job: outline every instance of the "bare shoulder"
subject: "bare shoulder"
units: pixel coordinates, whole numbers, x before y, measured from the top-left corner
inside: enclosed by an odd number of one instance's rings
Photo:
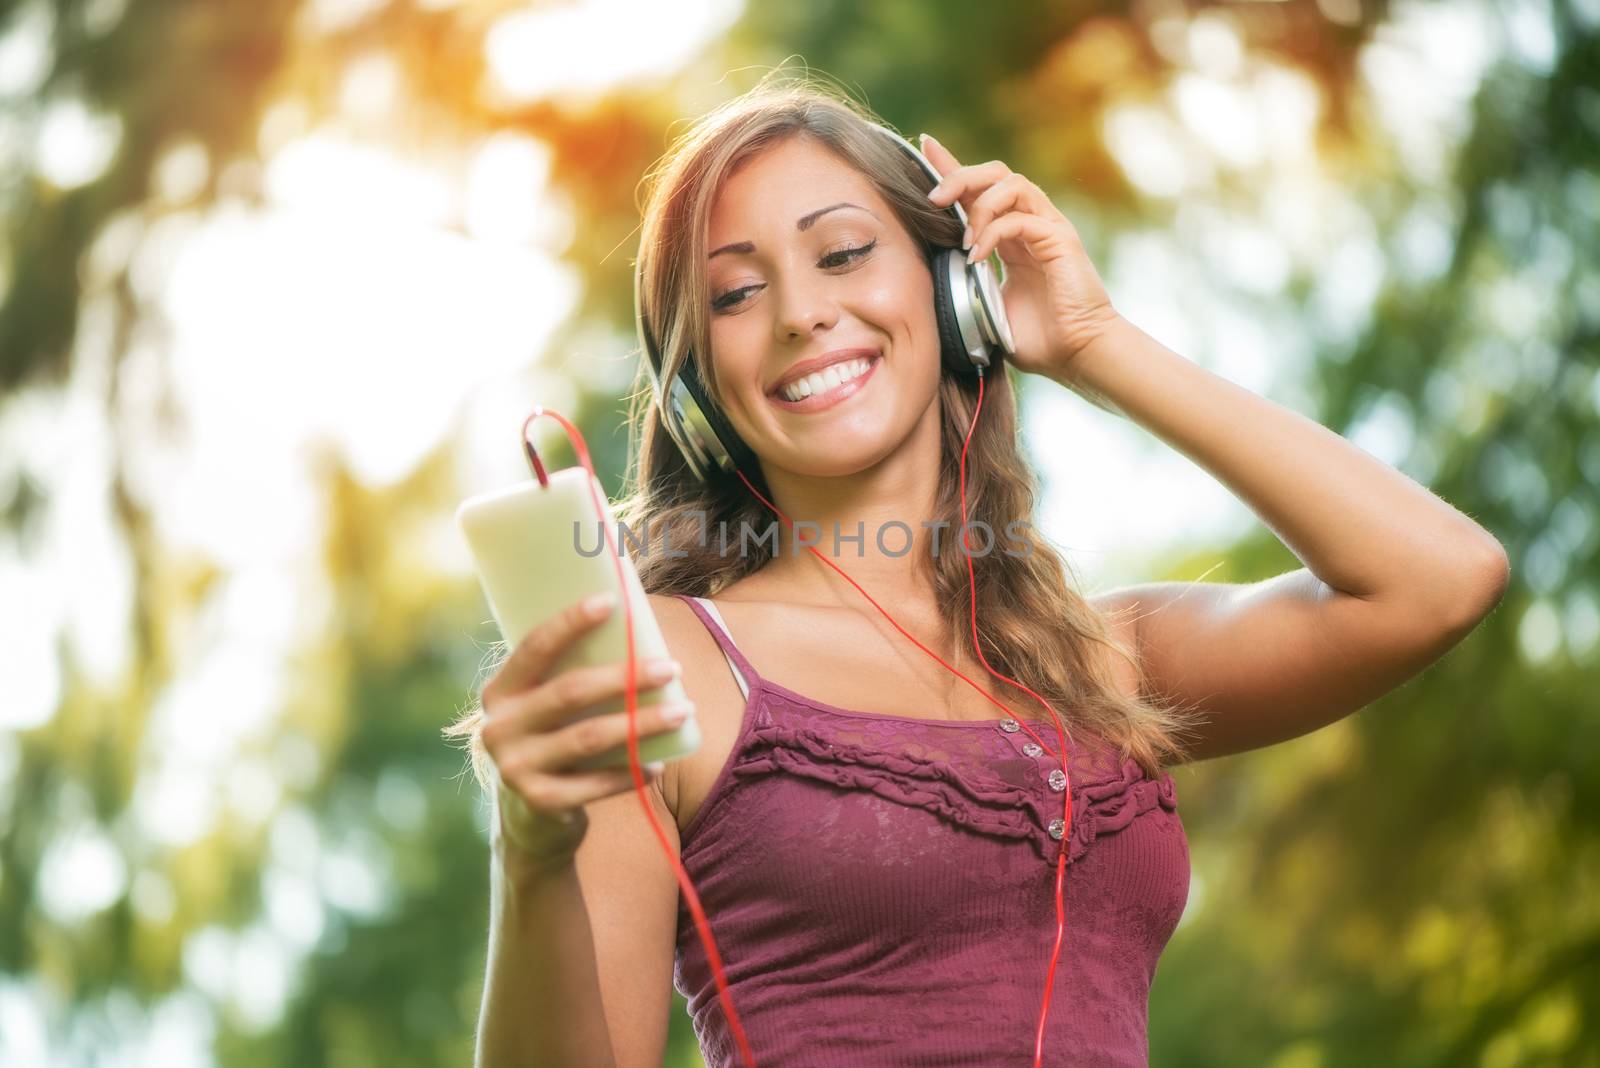
[[[1087,601],[1102,617],[1111,638],[1137,659],[1140,653],[1137,621],[1139,601],[1125,589],[1118,589],[1088,597]],[[1130,699],[1138,699],[1141,693],[1140,674],[1137,664],[1109,649],[1097,646],[1092,654],[1102,656],[1120,692]]]
[[[662,594],[649,594],[649,602],[671,656],[683,666],[683,679],[686,690],[692,688],[694,676],[704,674],[703,667],[721,661],[720,650],[689,604],[677,596]]]
[[[666,762],[661,784],[664,802],[675,817],[679,816],[685,776],[690,776],[696,785],[690,792],[695,793],[708,768],[713,778],[722,761],[716,756],[731,744],[731,731],[736,733],[744,700],[730,674],[719,645],[686,601],[671,595],[652,594],[648,597],[669,653],[682,667],[680,682],[689,700],[693,702],[702,737],[702,750],[685,758]]]

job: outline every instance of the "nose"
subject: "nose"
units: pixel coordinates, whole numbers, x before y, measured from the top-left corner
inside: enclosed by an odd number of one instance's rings
[[[838,305],[823,285],[789,280],[782,285],[775,325],[777,340],[784,342],[797,340],[816,330],[831,327],[838,319]]]

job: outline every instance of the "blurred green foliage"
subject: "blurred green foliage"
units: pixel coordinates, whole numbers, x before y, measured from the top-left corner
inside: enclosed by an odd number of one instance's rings
[[[1151,998],[1151,1062],[1163,1065],[1600,1065],[1600,728],[1591,694],[1600,658],[1599,437],[1600,59],[1596,4],[1557,0],[1546,6],[1440,5],[1488,13],[1505,32],[1554,41],[1548,65],[1502,55],[1484,72],[1446,175],[1419,178],[1374,115],[1373,97],[1405,89],[1363,81],[1361,52],[1404,9],[1383,3],[1000,5],[919,2],[755,4],[679,75],[578,100],[498,104],[482,93],[484,35],[508,3],[374,3],[316,20],[299,4],[53,2],[0,8],[0,34],[44,24],[49,58],[40,78],[2,98],[0,379],[9,394],[67,377],[80,321],[85,257],[110,225],[233,199],[262,203],[258,131],[269,103],[292,97],[316,115],[336,114],[344,65],[374,51],[394,56],[405,78],[410,144],[444,151],[496,129],[526,132],[552,149],[551,176],[577,217],[566,259],[584,278],[582,299],[551,351],[598,324],[626,336],[638,181],[677,123],[795,57],[842,80],[903,131],[933,131],[963,159],[1003,158],[1057,197],[1101,263],[1118,231],[1173,226],[1179,203],[1137,189],[1106,145],[1104,118],[1118,102],[1158,99],[1183,71],[1172,42],[1198,13],[1227,20],[1249,53],[1308,74],[1321,92],[1317,153],[1369,214],[1383,268],[1371,314],[1353,336],[1317,331],[1303,383],[1312,417],[1347,435],[1378,416],[1403,429],[1401,468],[1488,527],[1512,554],[1513,588],[1484,626],[1426,674],[1348,720],[1306,738],[1179,773],[1196,874],[1191,908],[1163,960]],[[461,496],[444,454],[392,488],[369,491],[331,460],[325,462],[326,570],[334,611],[295,662],[277,734],[254,755],[282,775],[273,811],[256,824],[230,818],[181,847],[147,839],[131,814],[143,767],[136,758],[161,692],[186,670],[186,649],[223,565],[171,553],[117,469],[110,490],[135,581],[134,666],[114,693],[90,686],[66,659],[61,706],[46,724],[11,736],[0,791],[0,958],[13,1012],[39,1008],[62,1062],[88,1063],[136,1018],[182,1008],[215,957],[237,985],[258,983],[235,935],[286,915],[314,917],[277,1013],[254,1020],[224,990],[204,989],[193,1027],[213,1027],[216,1062],[229,1065],[468,1064],[483,966],[487,897],[483,806],[437,731],[470,697],[488,630],[477,586],[418,573],[405,546]],[[120,121],[118,151],[97,179],[63,190],[27,167],[28,144],[49,105],[71,98]],[[39,870],[53,841],[86,822],[102,827],[125,864],[127,891],[88,916],[64,917],[47,901]],[[1150,576],[1250,582],[1299,565],[1264,529],[1233,545],[1197,545]],[[40,473],[17,469],[0,486],[6,534],[25,560],[42,558],[38,518],[51,493]],[[1447,205],[1448,268],[1418,278],[1397,236],[1418,205]],[[211,166],[187,205],[164,204],[152,193],[151,170],[164,151],[185,139],[202,145]],[[585,394],[584,429],[609,489],[618,490],[625,457],[617,397]],[[123,262],[111,272],[114,354],[156,314]],[[1313,271],[1259,301],[1263,312],[1321,323]],[[1184,196],[1248,205],[1250,184],[1225,168],[1214,189]],[[699,1063],[680,999],[668,1064]]]

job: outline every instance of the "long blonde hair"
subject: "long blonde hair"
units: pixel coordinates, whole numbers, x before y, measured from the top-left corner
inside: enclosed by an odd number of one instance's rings
[[[637,268],[641,315],[661,351],[664,383],[690,358],[712,397],[719,395],[709,350],[709,283],[705,270],[710,211],[721,185],[738,167],[769,147],[793,137],[808,137],[866,176],[924,250],[958,246],[961,227],[950,212],[927,201],[928,175],[868,123],[881,121],[829,84],[800,76],[783,84],[771,79],[708,113],[678,138],[648,176]],[[1092,655],[1097,647],[1114,652],[1141,670],[1136,652],[1115,639],[1101,614],[1077,592],[1062,558],[1025,523],[1018,537],[1007,533],[1008,551],[973,555],[984,656],[994,668],[1043,695],[1073,734],[1084,730],[1118,746],[1124,759],[1131,756],[1153,777],[1164,764],[1187,760],[1180,739],[1190,728],[1193,712],[1122,695],[1105,657]],[[774,518],[734,475],[719,472],[707,483],[696,478],[663,425],[642,360],[629,411],[631,469],[623,497],[612,505],[617,520],[652,546],[672,545],[672,552],[649,551],[632,556],[646,592],[712,597],[767,564],[779,550],[778,544],[706,537],[706,530],[763,531]],[[971,435],[967,466],[968,521],[998,532],[1017,519],[1032,520],[1037,492],[1036,477],[1020,452],[1014,384],[1008,372],[987,376],[982,415]],[[940,491],[930,523],[959,531],[958,460],[977,399],[977,381],[944,374],[939,385],[941,410]],[[940,617],[950,621],[949,639],[975,660],[969,626],[969,588],[965,554],[952,536],[930,560]],[[447,733],[475,734],[479,710],[474,710]],[[771,499],[759,471],[748,471],[752,484]]]

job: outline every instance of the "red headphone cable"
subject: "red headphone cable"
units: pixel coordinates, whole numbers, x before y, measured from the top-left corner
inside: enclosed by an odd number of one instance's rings
[[[965,487],[967,450],[982,405],[984,377],[980,366],[978,372],[978,395],[971,422],[964,438],[959,470],[963,547],[969,573],[969,601],[973,643],[982,664],[991,675],[1023,690],[1041,703],[1050,714],[1057,728],[1061,751],[1061,770],[1067,781],[1064,790],[1063,836],[1057,861],[1055,881],[1057,928],[1036,1034],[1034,1068],[1041,1068],[1044,1029],[1064,932],[1063,886],[1072,810],[1070,776],[1067,766],[1067,737],[1060,718],[1045,699],[1023,684],[995,670],[984,657],[977,632],[975,575],[969,541]],[[858,590],[899,632],[1011,717],[1047,754],[1051,750],[1030,728],[1005,705],[978,687],[976,683],[905,631],[881,605],[857,583],[812,546],[806,545],[809,551]],[[793,522],[759,492],[736,467],[735,472],[748,489],[793,530]]]
[[[635,788],[646,816],[664,852],[673,865],[675,877],[692,914],[712,971],[721,1005],[747,1068],[756,1068],[755,1058],[728,990],[724,968],[700,900],[664,832],[649,801],[639,756],[637,725],[637,666],[630,598],[622,597],[627,644],[626,707],[629,719],[628,747]],[[983,373],[979,367],[977,403],[963,443],[959,469],[963,545],[969,573],[970,616],[974,647],[982,664],[991,675],[1021,689],[1040,702],[1052,716],[1060,742],[1061,769],[1067,782],[1064,794],[1063,827],[1070,829],[1072,808],[1065,727],[1052,707],[1031,688],[995,670],[983,655],[977,628],[975,572],[971,560],[965,487],[967,450],[983,401]],[[1036,1035],[1034,1067],[1041,1068],[1044,1030],[1064,933],[1064,871],[1070,834],[1064,831],[1056,868],[1055,884],[1057,928]],[[597,479],[582,433],[560,413],[536,405],[523,426],[523,445],[542,483],[543,469],[527,436],[528,426],[541,415],[549,415],[562,425],[582,466],[590,474],[589,491],[597,515],[605,516],[607,510],[596,486]],[[807,550],[853,585],[899,632],[1011,717],[1048,754],[1050,748],[1011,710],[903,629],[873,597],[811,545]],[[602,522],[607,550],[612,560],[619,590],[627,588],[616,540]],[[793,530],[793,522],[757,490],[736,467],[735,472],[748,489]]]
[[[723,965],[698,895],[658,820],[648,797],[639,755],[637,720],[637,661],[631,599],[624,595],[619,598],[624,610],[627,652],[626,687],[626,709],[628,716],[628,751],[635,789],[643,810],[667,858],[671,861],[676,879],[692,914],[712,971],[720,1001],[747,1068],[756,1068],[756,1061],[728,990]],[[543,470],[527,437],[528,425],[541,415],[549,415],[562,425],[582,466],[590,474],[589,489],[596,516],[605,517],[607,509],[598,489],[597,480],[586,444],[576,426],[558,412],[536,405],[523,426],[523,445],[543,483]],[[602,522],[606,546],[614,567],[618,590],[628,590],[614,533]]]

